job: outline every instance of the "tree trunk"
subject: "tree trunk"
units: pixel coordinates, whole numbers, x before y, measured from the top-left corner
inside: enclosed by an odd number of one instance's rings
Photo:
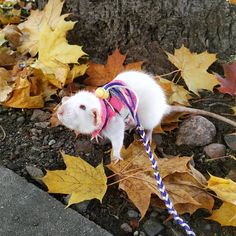
[[[69,35],[69,39],[71,43],[82,45],[84,50],[88,53],[91,59],[99,63],[104,63],[108,55],[118,46],[123,53],[128,52],[128,62],[132,61],[143,60],[146,62],[144,68],[154,73],[159,74],[168,72],[170,68],[170,64],[167,60],[164,51],[173,52],[174,48],[179,48],[183,44],[194,52],[201,52],[205,50],[218,54],[218,58],[225,59],[236,52],[236,6],[230,4],[225,0],[144,0],[65,0],[64,12],[72,12],[71,18],[78,21],[74,29]],[[41,9],[45,1],[39,1],[39,6]]]

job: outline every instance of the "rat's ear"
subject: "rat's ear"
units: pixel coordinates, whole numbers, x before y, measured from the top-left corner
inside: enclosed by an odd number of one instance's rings
[[[69,99],[69,97],[68,96],[64,96],[61,101],[63,103]]]
[[[94,125],[97,126],[98,126],[99,122],[100,118],[99,120],[99,113],[98,109],[94,108],[91,110],[94,120]]]

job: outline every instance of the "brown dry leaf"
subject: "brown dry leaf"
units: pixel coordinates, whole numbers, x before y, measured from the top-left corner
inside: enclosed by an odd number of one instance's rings
[[[9,107],[20,108],[40,108],[44,106],[44,103],[43,98],[41,94],[36,96],[31,96],[30,93],[31,87],[31,83],[26,79],[19,77],[18,77],[15,83],[15,86],[11,96],[4,104],[5,105]]]
[[[193,92],[198,95],[198,90],[205,89],[212,91],[215,85],[220,84],[217,80],[214,75],[207,72],[208,67],[214,62],[216,61],[216,54],[210,54],[206,51],[199,54],[195,53],[191,53],[190,50],[183,46],[179,49],[175,49],[175,54],[173,55],[167,52],[168,58],[177,68],[181,70],[181,75],[185,82],[189,90]]]
[[[51,100],[51,96],[57,93],[58,88],[57,87],[52,85],[52,83],[50,83],[51,78],[56,78],[52,75],[43,74],[43,72],[39,69],[33,69],[32,72],[33,76],[34,76],[40,79],[40,83],[38,87],[39,87],[40,90],[45,101],[49,101]]]
[[[188,100],[192,98],[189,91],[185,90],[183,86],[179,85],[176,84],[171,81],[167,80],[158,76],[156,78],[157,82],[164,90],[168,99],[169,104],[178,104],[188,106],[190,105],[188,101]]]
[[[10,43],[16,47],[20,46],[21,42],[22,33],[21,32],[17,26],[15,25],[8,25],[4,27],[1,31],[4,35],[6,40],[10,42]]]
[[[5,101],[8,97],[8,96],[11,92],[12,91],[12,87],[8,85],[8,81],[10,77],[10,75],[8,71],[4,68],[0,68],[0,101],[1,103]]]
[[[108,168],[118,175],[120,180],[119,187],[127,193],[130,199],[139,210],[143,218],[149,206],[151,194],[154,194],[160,197],[160,194],[156,187],[156,183],[151,165],[142,143],[136,141],[130,145],[128,149],[122,149],[122,155],[124,160],[116,164],[112,164],[108,165]],[[202,185],[204,177],[203,176],[199,179],[193,174],[192,169],[189,168],[189,162],[192,157],[173,157],[167,158],[157,159],[159,169],[167,190],[174,205],[177,205],[181,213],[187,213],[185,212],[193,213],[197,208],[205,207],[210,210],[213,206],[214,199],[204,190]]]
[[[62,153],[64,161],[66,165],[66,170],[47,171],[47,174],[41,180],[46,184],[48,188],[48,192],[52,193],[71,194],[67,207],[72,204],[81,202],[85,200],[89,200],[95,198],[101,201],[107,189],[107,184],[106,186],[107,179],[105,174],[103,165],[102,163],[95,168],[82,159],[78,157],[70,156]]]
[[[3,67],[7,66],[11,66],[16,64],[16,53],[9,48],[7,47],[2,47],[4,46],[0,47],[0,66],[4,66]]]
[[[20,23],[20,21],[21,17],[20,19],[21,10],[19,10],[12,8],[12,9],[6,12],[6,13],[1,10],[3,9],[0,9],[0,26],[1,24],[3,25],[12,24],[16,24]]]
[[[124,60],[125,62],[126,55],[121,54],[118,48],[112,53],[113,54],[108,56],[107,62],[105,65],[101,64],[98,64],[90,62],[88,68],[87,73],[89,77],[83,82],[87,85],[92,86],[97,86],[95,87],[101,86],[109,82],[117,76],[117,75],[123,71],[130,70],[141,70],[141,67],[143,63],[142,61],[128,64],[124,66]]]
[[[226,0],[231,4],[232,4],[236,5],[236,0]]]
[[[223,202],[223,203],[219,209],[213,211],[213,214],[209,217],[207,219],[216,221],[222,225],[223,226],[232,226],[236,227],[236,205],[227,202]]]
[[[160,125],[154,128],[153,133],[164,133],[165,131],[169,132],[177,128],[178,128],[180,120],[186,116],[186,113],[174,113],[174,112],[170,114],[165,116],[162,121]]]
[[[60,105],[60,104],[55,105],[57,106],[52,107],[51,112],[52,110],[52,114],[49,120],[51,128],[52,127],[58,127],[56,126],[61,125],[61,123],[58,118],[57,115],[57,110]]]

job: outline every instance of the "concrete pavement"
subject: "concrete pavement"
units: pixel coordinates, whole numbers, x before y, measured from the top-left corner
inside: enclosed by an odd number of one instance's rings
[[[5,167],[0,166],[0,236],[76,236],[110,236],[112,235],[99,226],[92,222],[75,211],[71,209],[65,209],[63,204],[35,186]]]

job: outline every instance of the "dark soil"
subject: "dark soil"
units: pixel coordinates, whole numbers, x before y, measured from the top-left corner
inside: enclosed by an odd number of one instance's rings
[[[110,148],[109,143],[97,144],[90,141],[89,137],[82,136],[78,138],[75,137],[74,133],[63,127],[43,128],[48,123],[41,123],[36,120],[31,120],[33,110],[27,110],[13,109],[0,107],[0,123],[6,133],[5,139],[0,142],[0,165],[4,165],[18,174],[24,177],[29,181],[39,185],[29,175],[26,169],[27,166],[33,166],[43,170],[48,169],[61,169],[65,168],[60,152],[62,150],[71,155],[78,155],[94,166],[99,164],[103,160],[105,164],[109,163],[109,154],[104,152]],[[142,227],[144,223],[155,210],[156,216],[162,223],[168,216],[167,211],[150,207],[145,218],[140,222],[136,219],[129,218],[127,212],[133,209],[138,212],[138,211],[123,192],[114,185],[108,189],[102,204],[96,200],[91,200],[87,208],[82,214],[117,236],[130,235],[134,233],[127,233],[120,228],[121,224],[128,223],[133,227],[133,231],[144,231]],[[207,162],[207,158],[203,151],[203,147],[199,147],[177,146],[175,143],[176,131],[170,133],[159,135],[158,142],[158,156],[162,157],[163,153],[174,155],[193,155],[195,166],[200,172],[207,176],[207,172],[222,177],[226,177],[230,170],[236,169],[236,162],[228,158]],[[199,210],[190,217],[188,214],[182,216],[190,223],[197,235],[222,236],[236,235],[236,229],[232,227],[222,227],[217,223],[203,219],[210,215],[204,210]],[[206,92],[202,94],[202,98],[198,98],[192,101],[193,106],[199,108],[212,111],[218,113],[230,113],[229,107],[234,105],[234,100],[231,96]],[[225,144],[223,138],[224,134],[231,133],[235,130],[232,127],[219,121],[211,119],[217,129],[217,134],[214,141]],[[170,220],[158,235],[183,235],[183,232]],[[227,146],[227,155],[234,152]],[[53,195],[60,200],[63,200],[63,196],[59,195]],[[46,114],[48,109],[44,109]],[[232,119],[234,117],[228,116]]]

